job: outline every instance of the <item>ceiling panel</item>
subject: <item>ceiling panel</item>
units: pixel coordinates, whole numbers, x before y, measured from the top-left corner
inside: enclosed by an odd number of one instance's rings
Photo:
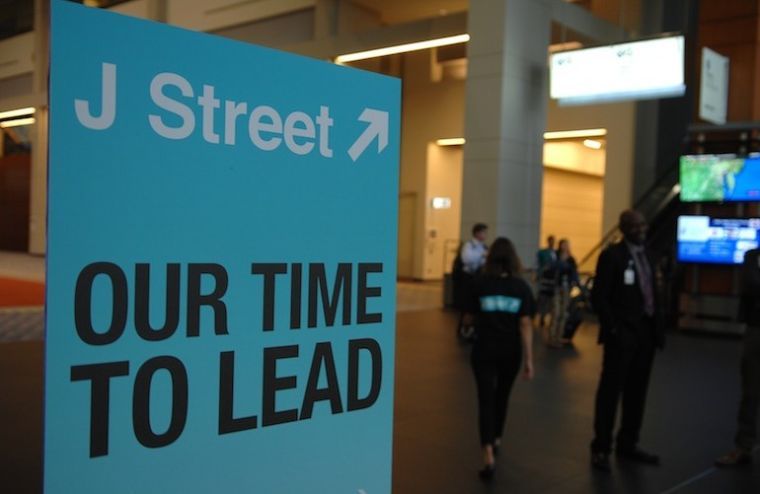
[[[393,24],[407,22],[466,11],[469,5],[469,0],[351,0],[353,3],[377,12],[384,23]]]

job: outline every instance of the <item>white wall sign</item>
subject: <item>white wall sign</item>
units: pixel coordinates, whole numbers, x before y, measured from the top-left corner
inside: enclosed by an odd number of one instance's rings
[[[726,123],[729,76],[729,58],[721,55],[710,49],[703,46],[702,53],[701,78],[699,108],[699,117],[706,121],[717,124],[722,124]]]
[[[451,208],[451,198],[447,197],[434,197],[432,200],[432,205],[433,209],[447,209]]]

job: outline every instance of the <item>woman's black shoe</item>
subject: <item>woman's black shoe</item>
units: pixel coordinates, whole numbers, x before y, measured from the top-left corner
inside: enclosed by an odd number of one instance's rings
[[[593,468],[599,471],[606,472],[610,472],[611,468],[609,460],[609,455],[605,453],[600,452],[592,453],[591,460],[591,464]]]
[[[495,464],[491,464],[485,466],[480,470],[478,474],[481,480],[489,481],[493,478],[495,471]]]
[[[715,465],[719,467],[733,467],[752,464],[752,453],[739,449],[737,449],[727,454],[720,457],[715,460]]]

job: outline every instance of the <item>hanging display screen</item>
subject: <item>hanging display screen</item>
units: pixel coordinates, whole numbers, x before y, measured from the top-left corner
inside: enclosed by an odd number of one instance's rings
[[[679,216],[678,221],[678,261],[694,263],[729,264],[741,264],[746,251],[756,248],[760,245],[760,218],[741,219],[733,218],[712,218],[708,216]]]
[[[732,154],[685,155],[680,158],[680,199],[685,202],[719,202],[760,201],[760,154],[755,153],[745,158]]]
[[[684,37],[679,35],[612,45],[560,52],[550,55],[550,70],[551,74],[550,91],[551,98],[559,100],[560,105],[587,104],[625,100],[662,98],[681,96],[685,93],[684,70]]]

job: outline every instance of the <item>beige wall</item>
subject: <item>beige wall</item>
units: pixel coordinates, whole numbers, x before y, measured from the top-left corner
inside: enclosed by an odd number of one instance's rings
[[[616,225],[619,213],[632,205],[632,192],[634,161],[635,123],[635,102],[629,102],[582,106],[558,107],[554,101],[550,101],[547,118],[547,131],[571,130],[593,128],[607,128],[606,143],[606,153],[603,198],[602,230],[604,234]],[[576,253],[582,255],[577,248]]]
[[[632,195],[635,103],[620,103],[574,107],[559,107],[550,101],[547,118],[547,131],[593,128],[605,128],[608,132],[603,150],[592,151],[577,143],[549,143],[544,164],[551,168],[579,168],[587,174],[564,179],[561,171],[546,170],[550,178],[545,180],[544,191],[558,187],[566,189],[573,184],[585,192],[575,194],[577,201],[586,201],[583,216],[577,220],[584,225],[577,235],[553,225],[572,224],[567,218],[549,219],[542,226],[542,239],[547,229],[574,239],[573,249],[579,261],[600,239],[602,235],[615,226],[619,212],[631,205]],[[431,212],[430,199],[437,194],[436,170],[440,156],[431,143],[441,137],[459,137],[463,135],[464,105],[464,81],[431,82],[432,52],[420,52],[404,55],[403,109],[400,190],[401,194],[415,194],[414,242],[405,242],[405,248],[414,248],[412,273],[399,272],[401,276],[423,279],[439,279],[444,267],[444,232],[448,226],[441,228],[440,212]],[[556,202],[544,203],[547,217],[552,216]],[[471,225],[460,225],[460,231],[468,231]],[[594,210],[596,220],[588,219]],[[436,238],[431,238],[432,229],[436,230]]]
[[[401,146],[400,194],[416,194],[417,205],[415,213],[414,266],[411,277],[418,279],[434,278],[432,270],[430,276],[426,275],[427,266],[432,266],[424,259],[431,226],[429,213],[430,205],[428,198],[433,196],[428,192],[428,145],[439,138],[463,136],[464,114],[464,80],[444,80],[440,82],[431,82],[431,75],[433,50],[409,53],[404,56],[403,77],[402,139]],[[408,276],[408,273],[399,273],[400,276]],[[461,189],[461,178],[458,185]]]
[[[281,15],[315,6],[316,0],[261,0],[254,2],[232,2],[224,0],[168,0],[166,9],[167,23],[196,31],[211,31]]]
[[[571,250],[579,263],[600,241],[604,233],[602,226],[604,199],[604,184],[606,149],[588,149],[580,139],[576,141],[561,141],[547,140],[544,146],[544,170],[542,192],[541,242],[545,242],[547,235],[554,235],[557,239],[566,238],[570,240]],[[595,264],[596,256],[592,256],[580,269],[591,269]],[[604,139],[597,139],[603,143]]]
[[[577,262],[600,241],[602,230],[603,178],[598,176],[545,167],[542,198],[541,237],[543,246],[548,235],[554,235],[557,239],[566,238],[570,241],[571,249]],[[535,258],[530,261],[535,264]]]
[[[441,279],[444,273],[449,271],[458,247],[460,239],[461,206],[463,151],[461,146],[439,146],[434,143],[428,143],[427,175],[426,222],[427,233],[424,246],[423,279]],[[432,209],[432,201],[433,197],[447,197],[451,199],[451,207],[447,209]]]
[[[34,32],[29,32],[0,41],[0,80],[13,77],[32,72],[34,69],[33,57],[34,45]],[[1,97],[8,97],[6,95]]]
[[[544,146],[543,157],[544,166],[593,175],[601,177],[605,172],[605,153],[604,149],[592,149],[585,146],[581,142],[571,141],[550,141],[545,142]]]
[[[542,202],[541,241],[549,234],[570,239],[573,253],[578,261],[601,240],[604,187],[605,150],[593,150],[574,142],[547,142],[545,146],[544,178],[542,188]],[[428,142],[426,185],[427,195],[424,202],[426,234],[422,245],[423,279],[441,279],[455,255],[455,248],[459,240],[461,211],[462,147],[441,147]],[[437,196],[451,197],[453,207],[443,210],[432,210],[431,205],[432,198]],[[534,259],[525,259],[527,264],[533,263]],[[402,223],[408,222],[409,218],[402,218]],[[587,264],[593,266],[595,258]],[[405,237],[400,230],[400,238]]]

